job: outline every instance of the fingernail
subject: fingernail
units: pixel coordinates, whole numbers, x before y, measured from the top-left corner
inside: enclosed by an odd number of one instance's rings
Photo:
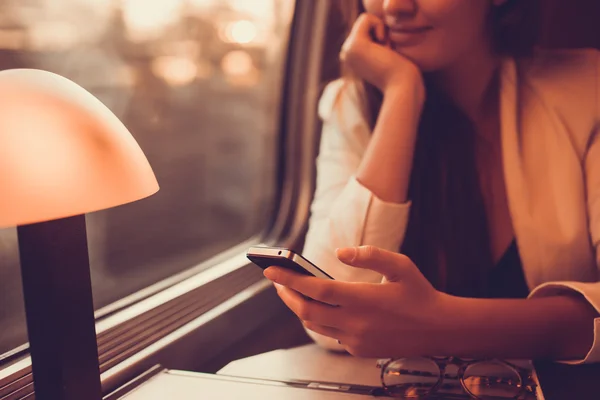
[[[356,257],[356,253],[357,251],[355,247],[350,247],[348,248],[340,248],[336,250],[336,255],[340,261],[347,263],[352,263]]]
[[[276,270],[271,267],[270,267],[266,269],[265,269],[263,273],[264,276],[268,279],[274,282],[276,282]]]

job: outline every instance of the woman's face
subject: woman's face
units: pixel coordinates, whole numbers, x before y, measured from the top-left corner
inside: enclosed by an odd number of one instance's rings
[[[472,52],[479,52],[489,46],[488,19],[491,6],[502,4],[504,0],[363,0],[366,11],[381,18],[389,29],[389,37],[392,47],[398,52],[416,63],[423,71],[428,72],[443,69],[457,61],[460,57]]]

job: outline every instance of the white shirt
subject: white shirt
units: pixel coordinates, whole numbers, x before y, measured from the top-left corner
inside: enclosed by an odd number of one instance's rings
[[[574,290],[580,293],[600,312],[599,259],[600,225],[600,54],[597,50],[541,51],[534,58],[517,62],[511,59],[503,61],[500,88],[501,137],[506,188],[510,212],[525,276],[533,296],[551,295],[564,290]],[[358,94],[340,79],[327,85],[319,104],[319,114],[323,121],[320,151],[317,161],[317,184],[304,251],[306,257],[338,280],[379,282],[382,276],[372,271],[354,268],[341,263],[335,256],[335,248],[364,245],[372,245],[397,252],[404,238],[411,203],[399,204],[383,202],[354,178],[370,139],[370,130],[367,122],[361,115]],[[594,343],[583,362],[600,362],[600,317],[594,323]],[[332,349],[342,349],[335,340],[308,332],[319,344]]]

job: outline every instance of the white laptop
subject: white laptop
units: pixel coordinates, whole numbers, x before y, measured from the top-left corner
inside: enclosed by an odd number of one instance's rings
[[[315,382],[302,382],[298,381],[288,382],[250,378],[242,378],[208,374],[165,370],[151,378],[120,398],[124,400],[219,400],[266,400],[270,399],[303,400],[346,400],[366,398],[373,398],[368,392],[373,388],[340,384],[340,385]]]

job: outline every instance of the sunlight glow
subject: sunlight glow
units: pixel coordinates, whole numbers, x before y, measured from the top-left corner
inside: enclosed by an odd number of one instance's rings
[[[196,64],[190,59],[186,57],[164,56],[155,59],[152,64],[152,70],[155,75],[165,80],[170,86],[183,86],[193,82],[198,73]]]
[[[255,24],[250,21],[246,20],[240,20],[233,22],[229,23],[225,28],[224,37],[225,40],[231,43],[247,44],[253,41],[257,36],[258,30]]]
[[[274,0],[228,0],[229,6],[236,11],[248,14],[253,17],[266,23],[272,21],[274,17],[275,11],[275,7]]]
[[[123,15],[130,39],[134,41],[142,41],[152,39],[158,37],[166,27],[176,22],[180,15],[183,0],[156,1],[154,0],[123,0]]]
[[[259,70],[255,67],[251,56],[246,51],[240,50],[234,50],[226,54],[222,60],[221,67],[226,79],[230,85],[240,87],[250,87],[255,86],[258,84],[261,75]]]
[[[49,21],[47,22],[40,22],[31,26],[28,33],[29,39],[29,48],[33,50],[42,51],[64,51],[75,45],[81,37],[78,34],[77,26],[71,24],[58,21]]]
[[[226,75],[237,76],[241,76],[246,75],[251,72],[254,67],[253,62],[250,55],[246,52],[242,50],[235,50],[229,52],[224,56],[222,61],[221,66],[223,70]]]
[[[220,0],[188,0],[191,6],[201,9],[207,9],[215,6]]]

